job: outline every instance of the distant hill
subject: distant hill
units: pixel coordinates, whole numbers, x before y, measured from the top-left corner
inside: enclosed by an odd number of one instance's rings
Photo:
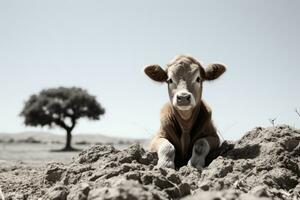
[[[32,132],[9,133],[0,133],[0,142],[5,143],[65,143],[65,135],[63,134],[55,134],[48,132],[42,132],[34,131]],[[123,144],[138,143],[143,144],[147,143],[148,140],[144,139],[134,139],[128,138],[112,137],[101,134],[73,134],[72,142],[75,144]]]

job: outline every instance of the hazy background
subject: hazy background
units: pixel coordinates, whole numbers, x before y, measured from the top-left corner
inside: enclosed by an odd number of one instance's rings
[[[17,132],[42,130],[38,128],[25,127],[18,115],[25,101],[32,93],[36,93],[45,88],[60,86],[76,86],[83,87],[96,96],[99,101],[106,109],[106,115],[100,121],[92,122],[81,120],[74,133],[100,133],[112,136],[147,138],[151,136],[159,126],[159,110],[168,99],[166,86],[152,83],[142,72],[143,66],[156,63],[164,65],[177,54],[190,54],[207,64],[214,61],[220,61],[228,65],[228,71],[220,80],[205,84],[204,99],[213,107],[213,118],[222,135],[227,139],[236,139],[246,131],[256,126],[270,126],[268,119],[277,117],[276,123],[285,123],[299,127],[300,119],[293,110],[300,107],[300,69],[299,65],[300,39],[300,1],[277,1],[279,0],[219,1],[210,0],[204,1],[129,1],[117,1],[37,0],[0,0],[0,132]],[[53,132],[64,132],[54,128]]]

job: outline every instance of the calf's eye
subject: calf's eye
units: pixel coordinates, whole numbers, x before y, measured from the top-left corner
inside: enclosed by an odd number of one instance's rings
[[[196,81],[197,81],[199,84],[201,80],[200,77],[197,77]]]
[[[169,84],[172,84],[173,82],[173,80],[171,78],[167,80],[168,85]]]

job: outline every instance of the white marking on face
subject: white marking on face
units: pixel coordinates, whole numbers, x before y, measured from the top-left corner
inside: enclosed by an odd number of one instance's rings
[[[170,99],[173,106],[182,111],[188,111],[193,109],[196,105],[196,104],[200,102],[199,98],[201,98],[202,77],[201,77],[199,69],[198,70],[199,66],[195,64],[191,64],[189,68],[178,68],[181,66],[175,66],[169,70],[168,71],[168,87]],[[184,103],[178,101],[178,97],[182,97],[186,95],[186,94],[190,94],[190,99]]]
[[[173,72],[171,71],[169,71],[168,74],[169,79],[172,79],[173,83],[173,84],[178,85],[178,84],[177,80],[173,78],[175,76]]]
[[[172,102],[173,106],[174,106],[180,110],[184,111],[193,109],[196,105],[196,101],[195,100],[194,95],[186,90],[181,90],[177,92],[176,92],[174,96],[173,97]],[[191,95],[191,100],[189,105],[179,106],[177,103],[177,98],[178,94],[179,96],[183,93],[187,93]]]
[[[180,106],[176,105],[176,107],[180,110],[184,111],[191,110],[193,107],[189,105],[190,106]]]

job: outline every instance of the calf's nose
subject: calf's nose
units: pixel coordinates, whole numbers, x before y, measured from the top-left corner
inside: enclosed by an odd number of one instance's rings
[[[181,93],[177,95],[177,102],[181,104],[185,104],[190,103],[191,98],[191,94],[184,92],[185,93]]]

